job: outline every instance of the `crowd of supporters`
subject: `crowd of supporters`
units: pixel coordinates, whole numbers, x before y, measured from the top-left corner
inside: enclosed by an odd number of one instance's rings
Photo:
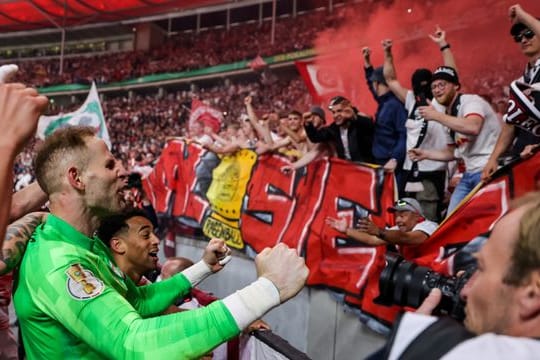
[[[64,60],[63,74],[59,74],[59,59],[27,61],[21,63],[18,79],[22,82],[37,86],[78,83],[88,83],[94,81],[99,84],[104,84],[153,74],[188,71],[223,64],[252,59],[259,55],[263,57],[306,49],[313,47],[317,33],[326,28],[332,27],[336,20],[337,14],[328,15],[325,11],[318,11],[281,19],[276,22],[274,43],[270,42],[271,22],[267,20],[260,25],[256,23],[248,23],[231,27],[228,32],[221,29],[211,29],[196,33],[182,33],[169,37],[163,44],[148,51],[138,51],[114,53],[109,55],[85,56],[71,57]],[[289,36],[292,32],[296,36]]]
[[[285,79],[270,75],[268,81],[242,82],[235,83],[228,81],[224,84],[192,91],[184,91],[172,92],[162,97],[155,95],[135,95],[131,98],[124,96],[107,98],[102,104],[115,156],[122,160],[129,170],[136,164],[148,164],[157,159],[167,138],[175,136],[188,136],[187,120],[189,116],[191,99],[196,96],[209,105],[224,112],[224,125],[240,121],[241,114],[245,113],[244,97],[250,95],[254,97],[258,112],[285,112],[290,109],[307,107],[311,100],[301,78]],[[19,156],[15,168],[15,187],[20,188],[33,180],[32,159],[37,144],[34,140]],[[69,107],[49,109],[53,113],[60,111],[69,112],[81,105],[77,103]]]
[[[291,158],[294,162],[310,151],[304,144],[306,136],[297,125],[288,125],[286,116],[297,111],[293,118],[309,110],[312,100],[300,76],[279,77],[266,70],[257,81],[239,82],[230,79],[220,80],[218,85],[187,91],[172,92],[165,95],[137,95],[106,98],[102,103],[115,155],[122,159],[128,169],[150,165],[157,159],[167,138],[173,136],[191,137],[188,121],[191,101],[195,97],[224,114],[223,131],[217,144],[228,151],[237,147],[223,141],[231,141],[241,147],[245,137],[253,138],[247,142],[252,147],[257,142],[258,152],[279,150],[282,146],[282,152],[299,151]],[[95,81],[99,84],[124,80],[157,73],[191,70],[242,60],[251,59],[257,55],[269,56],[313,47],[316,34],[323,29],[334,27],[340,13],[329,14],[324,11],[313,11],[299,16],[279,19],[276,24],[276,40],[272,45],[269,40],[271,22],[241,24],[226,31],[222,29],[211,29],[198,33],[183,33],[167,39],[162,45],[147,52],[126,52],[94,57],[79,57],[66,59],[64,74],[58,75],[58,61],[52,60],[41,62],[22,62],[18,80],[38,86]],[[500,54],[491,69],[462,75],[466,82],[467,93],[478,94],[489,102],[500,119],[505,111],[510,83],[522,67],[520,59],[509,59]],[[253,125],[261,119],[272,120],[260,122],[274,133],[274,137],[284,142],[263,140],[264,135],[256,131],[243,129],[246,118],[245,96],[251,96],[250,101],[256,115]],[[15,168],[16,187],[21,188],[32,180],[31,168],[32,146],[21,154]],[[401,158],[397,162],[398,180],[404,182],[399,171],[405,159]],[[228,126],[235,123],[234,131],[240,131],[240,135],[225,132]],[[374,159],[384,165],[388,165],[386,161]],[[375,120],[375,133],[379,121]],[[305,164],[303,159],[296,166]],[[385,82],[381,76],[379,83]]]
[[[540,22],[517,5],[510,7],[510,16],[513,22],[511,34],[527,61],[526,71],[518,81],[511,82],[517,72],[514,67],[507,64],[491,74],[481,72],[467,85],[468,93],[462,93],[462,79],[457,70],[460,61],[454,58],[444,30],[437,26],[431,37],[442,54],[441,65],[432,71],[424,68],[415,69],[410,83],[399,83],[395,74],[400,60],[392,58],[392,39],[383,39],[384,65],[372,64],[369,47],[362,50],[366,83],[378,106],[375,114],[362,114],[347,97],[338,95],[329,100],[328,106],[333,122],[326,120],[327,114],[320,106],[314,106],[302,82],[298,77],[285,79],[266,73],[256,82],[234,83],[229,79],[218,86],[166,94],[108,98],[103,103],[114,152],[129,171],[145,173],[150,170],[169,136],[187,138],[217,153],[230,153],[242,148],[251,148],[259,153],[276,152],[284,154],[291,162],[280,170],[289,173],[322,156],[336,156],[344,160],[379,164],[386,172],[395,173],[401,200],[388,210],[396,213],[396,219],[405,212],[417,213],[410,225],[396,220],[397,228],[379,229],[367,218],[349,228],[341,219],[327,219],[331,227],[370,246],[397,244],[401,246],[418,245],[427,239],[444,215],[443,203],[448,207],[447,215],[483,181],[487,181],[502,162],[501,158],[506,154],[523,159],[532,156],[540,143],[540,119],[538,115],[537,90],[533,85],[540,82]],[[167,70],[171,56],[177,55],[174,46],[145,54],[144,58],[148,65],[127,66],[123,79]],[[222,113],[224,118],[220,127],[213,128],[211,122],[191,118],[194,108],[194,99]],[[28,149],[20,155],[15,168],[18,188],[30,181],[32,149]],[[225,61],[228,57],[214,50],[204,61],[185,65],[197,67],[214,65],[216,60]],[[449,200],[443,193],[453,181],[455,188]],[[506,97],[511,97],[514,102],[505,110]],[[208,37],[200,41],[220,42],[219,38]],[[197,43],[191,43],[192,55],[197,53]],[[504,330],[482,328],[478,333]],[[406,236],[419,231],[422,238]],[[294,39],[289,45],[301,49]],[[458,173],[460,177],[454,181],[449,177]],[[429,213],[425,209],[436,202]],[[285,52],[284,48],[270,51]],[[259,46],[257,53],[264,55]],[[422,222],[424,229],[416,227]],[[507,303],[509,309],[516,304]],[[129,58],[132,54],[121,54]]]

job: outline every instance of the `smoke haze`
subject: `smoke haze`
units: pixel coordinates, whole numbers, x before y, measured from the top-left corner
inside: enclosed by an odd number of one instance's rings
[[[508,16],[508,7],[516,2],[501,0],[475,0],[409,1],[398,0],[393,2],[384,1],[371,5],[364,3],[334,9],[334,14],[337,18],[337,26],[319,33],[315,45],[319,54],[331,54],[316,58],[316,64],[334,67],[336,77],[341,78],[353,99],[360,110],[373,115],[376,107],[364,79],[363,62],[361,48],[366,45],[372,49],[371,59],[374,66],[381,66],[383,62],[382,40],[388,38],[393,39],[393,52],[398,78],[403,86],[410,88],[410,77],[415,68],[424,67],[432,70],[443,62],[438,46],[427,35],[435,32],[436,24],[446,31],[446,38],[454,54],[464,92],[488,89],[488,94],[495,99],[503,97],[503,87],[508,85],[511,80],[520,76],[527,61],[509,34],[510,22]],[[540,1],[528,1],[520,4],[525,10],[540,17]]]

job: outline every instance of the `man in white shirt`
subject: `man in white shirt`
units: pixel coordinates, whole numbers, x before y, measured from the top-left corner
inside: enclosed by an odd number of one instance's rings
[[[427,105],[427,100],[431,101],[432,105],[440,112],[445,112],[445,108],[434,99],[431,89],[432,72],[424,68],[417,68],[411,76],[411,90],[401,84],[397,77],[392,50],[393,43],[391,39],[385,39],[382,43],[384,51],[384,61],[383,72],[389,88],[404,105],[408,115],[405,125],[407,131],[406,150],[408,151],[416,147],[428,149],[444,149],[446,145],[446,138],[447,128],[435,121],[424,120],[419,113],[419,107]],[[404,189],[406,196],[414,197],[419,201],[427,218],[434,221],[439,221],[443,208],[447,174],[448,162],[431,160],[413,161],[406,155],[403,165],[407,182]],[[456,64],[450,45],[446,40],[446,32],[437,25],[434,34],[428,35],[431,39],[440,49],[444,65],[457,69]]]
[[[441,113],[431,104],[419,108],[419,114],[427,120],[438,122],[450,130],[447,136],[447,146],[444,150],[415,148],[408,152],[412,160],[422,160],[427,159],[443,161],[450,161],[457,157],[464,160],[466,170],[451,197],[447,213],[449,215],[461,202],[481,181],[481,174],[494,148],[501,129],[497,116],[490,104],[478,95],[459,93],[460,84],[457,72],[453,68],[446,66],[440,66],[434,71],[431,83],[431,88],[435,99],[440,104],[446,107],[446,113]]]

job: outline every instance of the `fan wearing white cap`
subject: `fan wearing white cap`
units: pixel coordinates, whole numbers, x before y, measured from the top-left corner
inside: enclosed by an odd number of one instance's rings
[[[394,203],[392,207],[388,208],[389,212],[394,213],[396,225],[388,229],[383,229],[378,227],[367,217],[359,220],[356,227],[349,227],[345,218],[335,219],[330,217],[325,220],[327,224],[336,230],[345,234],[349,237],[370,246],[386,245],[390,244],[407,246],[422,244],[435,230],[439,226],[435,222],[425,219],[422,208],[418,201],[413,198],[402,198]]]

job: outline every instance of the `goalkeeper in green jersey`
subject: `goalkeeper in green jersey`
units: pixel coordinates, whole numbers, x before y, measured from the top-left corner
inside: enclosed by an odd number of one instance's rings
[[[118,269],[105,245],[93,235],[103,218],[121,211],[124,206],[123,191],[127,174],[120,163],[111,154],[103,141],[94,136],[94,130],[89,128],[65,128],[57,131],[46,140],[38,153],[35,163],[38,182],[49,198],[51,213],[44,224],[38,226],[29,242],[20,266],[19,276],[14,295],[15,308],[18,316],[28,359],[116,359],[197,358],[221,343],[235,336],[245,327],[267,311],[297,294],[303,286],[308,273],[304,261],[291,249],[282,244],[263,251],[254,259],[259,277],[255,282],[227,297],[201,309],[162,316],[157,315],[208,275],[221,269],[229,252],[222,240],[214,239],[208,245],[200,262],[165,281],[138,288],[123,272]]]

